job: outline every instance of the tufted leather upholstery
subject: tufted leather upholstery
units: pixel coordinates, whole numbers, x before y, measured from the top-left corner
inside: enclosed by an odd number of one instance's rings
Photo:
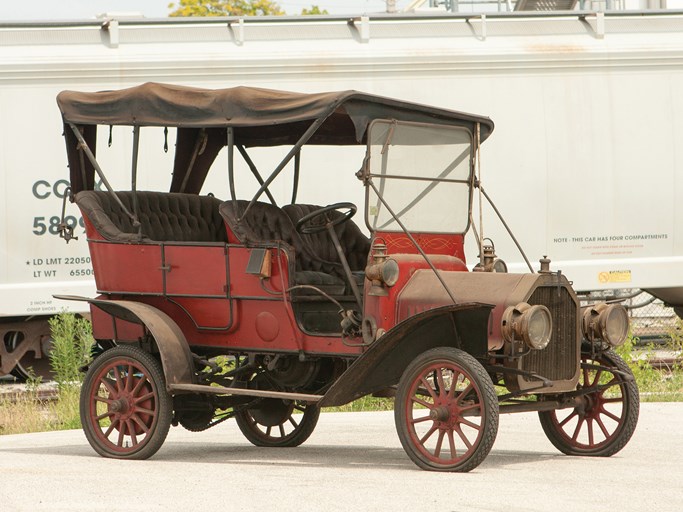
[[[300,249],[301,241],[297,238],[292,224],[288,217],[284,215],[281,209],[271,204],[259,202],[255,202],[243,218],[243,214],[250,202],[245,200],[237,200],[236,202],[226,201],[220,205],[219,211],[237,240],[230,241],[248,245],[268,241],[282,241],[292,246],[295,250]]]
[[[335,230],[350,267],[352,271],[362,271],[366,268],[368,254],[370,247],[370,241],[353,221],[352,219],[336,226]],[[300,235],[304,242],[322,259],[333,262],[339,262],[339,255],[327,231],[314,234],[306,234]],[[282,208],[294,225],[303,217],[321,208],[321,206],[304,204],[291,204]],[[341,212],[332,211],[327,214],[333,219],[343,214]]]
[[[246,217],[243,217],[243,213],[250,201],[237,200],[237,213],[235,209],[233,201],[226,201],[220,205],[219,210],[238,242],[248,245],[270,241],[280,241],[284,242],[293,248],[296,256],[296,270],[332,273],[338,273],[339,265],[322,259],[316,254],[310,248],[296,231],[292,222],[282,209],[269,203],[257,202],[248,210]]]
[[[141,237],[137,232],[128,216],[108,191],[81,191],[75,197],[76,203],[101,235],[107,240],[128,242],[171,241],[194,242],[228,242],[224,223],[219,211],[220,200],[214,197],[191,194],[138,191],[137,196],[139,218],[141,225]],[[133,191],[115,192],[131,213],[133,209]]]
[[[271,204],[260,202],[255,202],[244,217],[243,213],[250,201],[238,200],[236,202],[226,201],[220,205],[219,210],[236,240],[231,241],[248,245],[258,243],[282,241],[294,250],[295,270],[294,283],[314,285],[329,293],[338,295],[344,293],[343,271],[340,264],[324,260],[314,253],[295,230],[293,223],[283,210]]]

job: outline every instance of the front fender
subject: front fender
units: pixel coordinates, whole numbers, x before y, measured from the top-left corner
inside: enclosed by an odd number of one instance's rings
[[[397,384],[404,370],[413,359],[426,350],[442,346],[459,348],[477,357],[483,357],[488,351],[488,327],[490,315],[493,305],[478,303],[460,303],[432,309],[410,317],[394,327],[371,345],[341,376],[330,388],[319,403],[321,407],[342,405],[368,394]]]
[[[175,322],[163,311],[143,303],[131,301],[96,299],[73,296],[54,296],[58,299],[84,301],[96,306],[112,316],[130,322],[142,325],[147,329],[156,342],[159,351],[168,391],[172,384],[195,384],[193,358],[185,336]]]

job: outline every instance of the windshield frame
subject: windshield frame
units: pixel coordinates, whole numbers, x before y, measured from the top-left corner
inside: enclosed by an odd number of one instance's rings
[[[393,233],[408,232],[431,234],[465,235],[469,230],[472,219],[473,192],[475,184],[475,166],[477,154],[476,140],[473,132],[464,126],[456,126],[437,123],[427,123],[408,121],[400,121],[393,119],[375,119],[369,124],[367,133],[366,152],[361,172],[365,188],[365,223],[370,233],[381,232]],[[455,130],[466,134],[469,141],[469,166],[467,179],[458,179],[438,177],[403,176],[389,173],[385,174],[374,174],[371,170],[371,153],[374,145],[371,134],[377,124],[392,124],[384,148],[390,143],[393,136],[394,127],[399,125],[429,128],[436,128],[451,131]],[[457,230],[418,230],[406,228],[400,218],[387,202],[382,192],[381,183],[379,189],[372,178],[397,180],[408,182],[423,182],[461,184],[468,187],[467,196],[467,213],[464,227],[461,231]],[[373,226],[374,216],[371,216],[370,196],[382,203],[393,220],[391,229],[386,229],[382,226],[378,227]],[[408,206],[411,208],[421,202],[424,198]],[[420,194],[416,194],[416,200]]]

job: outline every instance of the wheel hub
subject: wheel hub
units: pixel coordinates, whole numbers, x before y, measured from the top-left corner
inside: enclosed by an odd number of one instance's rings
[[[441,406],[433,408],[430,412],[430,419],[435,421],[444,422],[448,420],[450,416],[450,412],[447,407]]]
[[[440,429],[451,430],[460,422],[462,414],[462,407],[457,400],[438,400],[430,411],[429,416],[432,421],[437,422]]]
[[[584,395],[579,398],[575,411],[583,418],[593,418],[599,416],[602,402],[600,396],[594,393],[590,394]]]
[[[129,409],[129,405],[126,399],[122,398],[115,400],[110,404],[109,409],[112,413],[113,412],[121,414],[125,414]]]
[[[585,403],[584,416],[588,418],[594,418],[599,417],[601,409],[602,400],[600,395],[596,394],[592,394],[585,397]]]

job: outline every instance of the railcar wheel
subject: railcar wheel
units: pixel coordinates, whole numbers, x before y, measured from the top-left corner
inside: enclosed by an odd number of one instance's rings
[[[102,456],[121,459],[146,459],[156,453],[163,443],[169,430],[172,417],[172,399],[166,390],[163,372],[159,362],[148,353],[136,347],[121,345],[107,351],[95,359],[86,375],[81,393],[80,406],[81,420],[86,437],[94,450]]]
[[[567,455],[610,456],[621,450],[629,441],[636,427],[639,413],[639,397],[637,385],[627,364],[614,352],[610,350],[593,359],[586,355],[582,355],[582,371],[577,390],[597,386],[598,390],[582,396],[579,405],[572,409],[539,412],[540,422],[547,437],[556,448]]]
[[[49,356],[49,352],[52,342],[50,338],[41,336],[41,349],[43,352],[43,358],[37,358],[34,352],[30,351],[25,354],[10,372],[11,375],[23,382],[27,381],[33,377],[39,377],[44,381],[52,380],[54,377],[51,366]],[[7,350],[11,352],[18,348],[24,340],[25,333],[19,331],[11,331],[6,334],[4,342]]]
[[[298,446],[308,439],[313,432],[319,417],[320,409],[317,405],[269,398],[260,401],[257,408],[240,410],[235,416],[236,422],[244,436],[253,444],[260,447],[294,447]],[[295,411],[302,413],[295,415]]]
[[[395,403],[395,422],[399,438],[404,449],[413,462],[423,469],[441,471],[466,472],[475,468],[485,459],[493,445],[497,433],[499,409],[497,398],[492,382],[482,365],[470,355],[460,350],[447,347],[439,347],[425,352],[416,358],[405,370],[399,383]]]

